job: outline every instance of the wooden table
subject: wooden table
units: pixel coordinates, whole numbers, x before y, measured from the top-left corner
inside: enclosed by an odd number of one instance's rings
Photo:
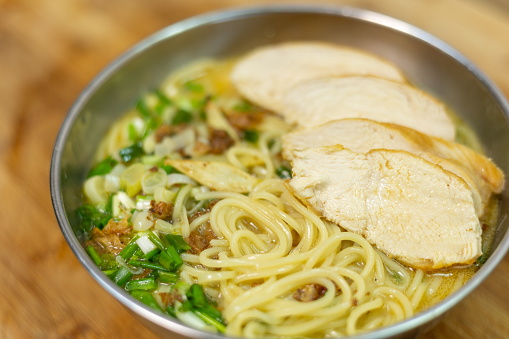
[[[197,0],[193,1],[159,0],[130,1],[122,0],[73,0],[1,0],[0,5],[0,289],[0,338],[105,338],[156,337],[139,323],[97,284],[75,258],[60,232],[54,216],[49,194],[49,167],[53,144],[58,130],[67,110],[80,92],[99,70],[131,45],[149,34],[172,23],[199,13],[243,4],[281,3],[290,1],[232,0]],[[446,41],[470,58],[488,74],[505,94],[509,96],[509,6],[506,0],[486,2],[481,0],[338,0],[319,2],[351,5],[378,11],[406,21],[425,29]],[[509,338],[509,257],[505,258],[491,277],[466,300],[449,314],[448,319],[427,334],[424,338]]]

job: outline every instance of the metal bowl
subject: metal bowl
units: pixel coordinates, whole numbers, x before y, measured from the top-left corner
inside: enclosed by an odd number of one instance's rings
[[[51,166],[51,195],[55,212],[63,234],[77,257],[98,283],[153,330],[172,338],[225,338],[188,327],[176,321],[156,313],[130,296],[103,274],[90,259],[81,245],[78,223],[75,211],[82,201],[81,187],[99,141],[112,123],[134,104],[141,94],[158,86],[171,71],[195,58],[205,57],[224,58],[241,54],[261,45],[289,40],[320,40],[349,45],[370,51],[390,60],[400,67],[413,83],[441,99],[464,119],[476,132],[486,152],[505,172],[509,174],[509,158],[505,155],[509,144],[509,108],[500,92],[478,68],[458,52],[435,37],[408,24],[380,14],[354,8],[292,5],[235,9],[198,16],[167,27],[139,43],[112,63],[97,76],[77,99],[63,123],[55,145]],[[500,217],[491,257],[467,284],[437,305],[402,322],[355,338],[388,338],[413,337],[427,330],[437,323],[443,315],[475,289],[495,268],[509,248],[508,220],[509,202],[508,191],[504,190],[500,207]]]

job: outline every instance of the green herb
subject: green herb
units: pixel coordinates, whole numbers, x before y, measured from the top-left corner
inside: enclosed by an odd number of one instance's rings
[[[220,312],[212,306],[208,304],[208,307],[199,309],[194,309],[193,312],[205,322],[215,327],[218,331],[218,332],[223,333],[226,329],[225,323]],[[216,310],[219,313],[219,317],[216,317],[212,314],[216,313],[212,310]]]
[[[204,86],[201,84],[195,81],[191,80],[188,81],[184,83],[184,88],[189,91],[197,93],[200,93],[204,91]]]
[[[169,165],[159,164],[158,167],[163,169],[167,174],[175,173],[179,172],[173,166]]]
[[[108,269],[101,271],[111,279],[113,279],[114,274],[117,272],[117,269]]]
[[[161,252],[158,258],[159,264],[165,268],[167,270],[173,272],[177,271],[183,264],[183,260],[181,259],[179,254],[175,248],[175,247],[171,246],[171,245],[166,248],[166,250]]]
[[[128,281],[125,285],[125,289],[128,291],[139,290],[143,290],[147,291],[154,290],[157,288],[157,283],[153,277],[148,277],[150,278],[145,278],[134,280]]]
[[[186,293],[186,295],[187,299],[191,302],[193,306],[198,307],[203,307],[207,305],[208,303],[207,297],[204,291],[202,286],[198,284],[192,284]]]
[[[163,311],[155,299],[151,292],[142,290],[134,290],[130,292],[132,296],[148,306],[157,310],[161,312],[163,312]]]
[[[162,251],[159,248],[155,248],[155,249],[143,255],[143,259],[149,260],[151,259],[160,253]]]
[[[139,267],[156,270],[161,270],[165,271],[167,269],[166,268],[156,263],[154,263],[149,261],[137,260],[129,260],[127,263],[130,265],[137,267]]]
[[[199,98],[191,99],[191,107],[196,111],[203,111],[206,105],[211,99],[211,97],[207,96]]]
[[[119,162],[110,156],[95,165],[89,172],[87,176],[87,178],[98,175],[104,175],[109,173],[118,163]]]
[[[160,119],[153,118],[149,118],[151,119],[146,120],[146,123],[145,130],[141,137],[140,136],[140,140],[144,140],[147,136],[157,129],[161,124],[161,123]]]
[[[101,256],[102,260],[102,264],[100,266],[101,269],[104,270],[114,270],[118,269],[119,265],[117,261],[116,260],[116,256],[110,253],[106,253]]]
[[[171,100],[163,93],[161,91],[157,90],[154,93],[158,100],[158,101],[154,109],[158,115],[162,115],[164,111],[164,109],[172,104]]]
[[[146,234],[149,239],[153,243],[161,250],[162,250],[166,249],[161,240],[153,231],[149,230]]]
[[[128,126],[128,137],[130,141],[134,143],[139,141],[140,137],[137,130],[133,123],[130,123]]]
[[[243,139],[247,141],[252,143],[256,143],[257,142],[259,138],[259,134],[258,131],[254,130],[245,130],[243,133]]]
[[[136,158],[140,157],[145,154],[144,153],[144,152],[141,141],[129,146],[119,150],[119,155],[122,161],[122,162],[127,163],[131,161]]]
[[[180,235],[166,234],[166,239],[169,243],[172,246],[176,249],[178,253],[181,253],[191,249],[190,245],[186,242],[182,236]]]
[[[292,178],[292,174],[291,169],[286,166],[282,165],[276,169],[276,173],[280,178],[285,179],[290,179]]]
[[[146,103],[146,101],[142,98],[141,100],[140,98],[136,104],[136,108],[137,110],[143,118],[148,119],[152,117],[152,114],[149,108]]]
[[[187,301],[182,304],[181,311],[191,311],[199,317],[205,322],[209,324],[214,326],[219,332],[224,332],[225,328],[225,322],[220,311],[211,304],[206,295],[204,291],[202,286],[198,284],[192,284],[186,293]]]
[[[93,246],[90,245],[85,248],[86,251],[97,266],[101,266],[103,262],[103,260],[102,259]]]
[[[179,276],[178,274],[173,272],[157,271],[158,279],[161,283],[172,284],[177,282],[179,278]]]
[[[140,237],[138,236],[134,236],[130,241],[119,254],[119,256],[123,258],[125,260],[129,260],[139,248],[138,243],[137,245],[136,240]]]
[[[189,112],[185,110],[179,109],[175,114],[171,122],[172,125],[178,125],[188,123],[192,121],[193,115]]]
[[[397,272],[392,272],[391,271],[390,276],[393,282],[399,285],[403,282],[403,277]]]
[[[111,210],[110,208],[106,208],[106,210],[102,210],[95,206],[88,204],[84,204],[77,209],[77,214],[80,221],[80,226],[82,230],[86,232],[90,232],[94,227],[101,229],[105,226],[112,217]]]
[[[117,285],[122,286],[123,286],[132,278],[133,274],[127,268],[122,266],[116,272],[113,276],[112,279]]]
[[[175,318],[177,317],[176,314],[175,308],[171,305],[170,305],[166,308],[166,312],[171,316]]]
[[[198,112],[198,116],[200,120],[205,122],[206,120],[207,122],[207,113],[204,109],[200,109]]]
[[[136,105],[136,108],[145,122],[145,130],[139,138],[138,136],[138,140],[142,140],[156,129],[162,124],[162,117],[164,110],[171,102],[163,93],[159,91],[155,91],[153,94],[157,99],[156,103],[154,107],[149,107],[146,100],[143,98],[139,100]]]
[[[158,98],[160,103],[166,105],[171,105],[172,103],[170,99],[162,92],[159,90],[155,90],[154,93],[157,97]]]
[[[475,265],[479,267],[485,264],[489,257],[490,256],[488,251],[483,251],[482,255],[476,260]]]
[[[245,100],[242,100],[235,105],[233,107],[234,110],[240,112],[249,112],[254,110],[254,105],[249,102]]]

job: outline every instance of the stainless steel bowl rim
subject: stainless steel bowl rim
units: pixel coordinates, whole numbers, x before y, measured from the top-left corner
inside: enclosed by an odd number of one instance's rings
[[[63,235],[77,258],[99,284],[115,298],[134,313],[162,327],[183,335],[196,338],[225,338],[221,335],[215,335],[191,328],[156,312],[132,297],[103,274],[86,253],[73,232],[66,215],[61,192],[60,176],[62,151],[71,127],[87,101],[103,83],[128,61],[158,42],[201,25],[269,13],[326,13],[365,21],[396,30],[432,45],[453,58],[470,71],[486,88],[501,106],[506,116],[509,117],[509,106],[503,94],[488,78],[484,73],[462,54],[448,44],[427,32],[403,21],[378,13],[353,7],[320,5],[265,5],[233,8],[195,16],[171,25],[149,36],[122,54],[99,73],[82,92],[71,107],[59,131],[52,156],[50,172],[50,193],[55,214]],[[359,339],[389,337],[426,323],[442,315],[459,302],[476,288],[495,268],[503,258],[509,249],[509,232],[507,232],[487,262],[480,269],[464,286],[438,304],[402,322],[365,334],[349,337]]]

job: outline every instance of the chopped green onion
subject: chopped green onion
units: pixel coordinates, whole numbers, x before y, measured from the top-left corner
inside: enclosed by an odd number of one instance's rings
[[[150,155],[145,155],[141,158],[141,162],[145,165],[150,166],[156,166],[163,161],[164,161],[164,157],[162,156],[157,155],[153,154],[148,154]]]
[[[194,307],[190,301],[184,301],[181,305],[179,309],[180,312],[185,312],[192,311]]]
[[[104,159],[100,162],[95,165],[89,172],[87,176],[87,178],[89,178],[96,175],[103,175],[107,174],[117,165],[118,161],[109,156]]]
[[[84,204],[78,208],[76,212],[80,221],[80,226],[82,230],[86,232],[90,232],[92,228],[96,227],[101,230],[108,222],[112,217],[110,209],[102,210],[95,206],[88,204]]]
[[[154,118],[150,118],[146,121],[146,125],[145,130],[140,139],[143,140],[153,131],[158,127],[162,124],[161,123],[159,120],[159,119]]]
[[[141,156],[144,155],[144,151],[141,142],[137,142],[137,143],[119,150],[119,155],[122,161],[122,162],[126,163],[131,161],[132,160]]]
[[[163,311],[155,299],[151,292],[140,290],[134,290],[130,292],[132,296],[148,306],[157,310],[163,312]]]
[[[193,99],[191,99],[191,106],[193,109],[194,110],[200,112],[198,111],[203,111],[206,105],[211,99],[211,98],[207,96],[208,97]]]
[[[117,270],[115,274],[112,278],[115,283],[120,286],[123,286],[132,278],[133,274],[126,267],[122,266]]]
[[[138,290],[143,290],[147,291],[156,289],[157,288],[157,284],[154,278],[150,277],[148,278],[139,279],[135,280],[131,280],[126,283],[125,288],[127,291]]]
[[[154,108],[155,112],[159,115],[163,115],[164,109],[172,104],[171,100],[164,94],[161,91],[157,90],[153,93],[157,96],[158,101],[155,107]]]
[[[488,259],[490,255],[490,253],[486,251],[487,252],[483,252],[483,254],[476,260],[475,264],[476,266],[481,267]]]
[[[220,311],[210,304],[203,290],[202,286],[197,284],[193,284],[186,293],[188,301],[183,302],[180,308],[179,312],[185,312],[190,311],[199,317],[203,321],[208,324],[213,326],[220,332],[224,332],[225,328],[225,324],[224,320]]]
[[[147,119],[150,119],[152,115],[149,108],[146,103],[144,99],[139,99],[136,105],[136,108],[138,111],[142,116],[143,117]]]
[[[235,105],[234,104],[233,109],[239,112],[248,112],[253,110],[254,108],[254,106],[249,102],[245,100],[242,100]]]
[[[194,81],[191,80],[184,83],[184,88],[189,91],[197,93],[198,92],[203,92],[204,90],[204,86],[201,84],[195,81]]]
[[[117,269],[109,269],[101,271],[110,278],[112,279],[114,275],[117,271]]]
[[[151,242],[155,244],[160,250],[164,250],[165,248],[161,240],[153,231],[150,230],[146,232],[147,237],[151,240]]]
[[[191,248],[190,246],[184,239],[181,235],[167,234],[166,239],[169,243],[172,246],[180,253],[184,252],[190,249]]]
[[[158,278],[161,283],[162,283],[170,284],[178,282],[179,276],[177,273],[172,272],[158,271]]]
[[[124,260],[129,260],[133,255],[139,248],[138,243],[137,245],[136,240],[140,237],[137,235],[135,235],[130,241],[119,254]]]
[[[172,125],[177,125],[191,122],[193,117],[191,113],[185,110],[179,109],[181,110],[177,110],[177,111],[171,122]]]
[[[147,260],[149,260],[153,258],[153,257],[157,255],[162,251],[158,248],[155,248],[155,249],[143,255],[143,258]]]
[[[154,93],[157,97],[158,98],[160,103],[166,105],[171,105],[172,103],[170,99],[162,92],[159,90],[155,90]]]
[[[85,249],[86,251],[97,266],[101,266],[101,265],[103,262],[102,258],[100,256],[92,245],[88,245]]]
[[[157,248],[157,246],[149,239],[147,235],[142,235],[144,236],[140,236],[136,241],[136,242],[145,255],[150,252]]]
[[[207,111],[206,113],[205,109],[199,109],[198,112],[198,118],[202,121],[206,122],[207,120]]]
[[[259,138],[259,134],[258,131],[254,130],[245,130],[243,133],[243,139],[247,141],[252,143],[256,143],[257,142]]]
[[[158,258],[159,264],[161,264],[166,270],[171,271],[173,272],[177,270],[183,265],[183,261],[180,257],[179,253],[177,251],[174,247],[170,245],[166,249],[166,250],[161,252]]]
[[[158,167],[163,169],[167,174],[176,173],[178,173],[178,170],[174,167],[170,165],[160,164],[158,164]]]
[[[207,305],[208,305],[208,301],[207,296],[206,296],[202,286],[198,284],[192,284],[186,294],[187,297],[190,302],[196,307],[203,307]]]
[[[175,308],[173,306],[169,305],[166,309],[166,312],[171,316],[175,318],[177,317]]]
[[[193,309],[193,312],[205,322],[215,327],[219,332],[223,333],[226,329],[222,315],[219,319],[215,317],[214,317],[209,313],[208,312],[203,310],[204,309]],[[209,305],[211,309],[213,307]]]
[[[130,141],[134,143],[138,141],[139,141],[139,136],[137,131],[136,128],[133,123],[130,123],[128,126],[128,136]]]
[[[166,268],[156,263],[148,262],[150,261],[134,260],[129,260],[127,263],[130,265],[137,267],[140,267],[149,269],[166,271]]]
[[[291,169],[286,166],[282,165],[276,169],[276,173],[280,178],[285,179],[290,179],[292,178],[292,174]]]

